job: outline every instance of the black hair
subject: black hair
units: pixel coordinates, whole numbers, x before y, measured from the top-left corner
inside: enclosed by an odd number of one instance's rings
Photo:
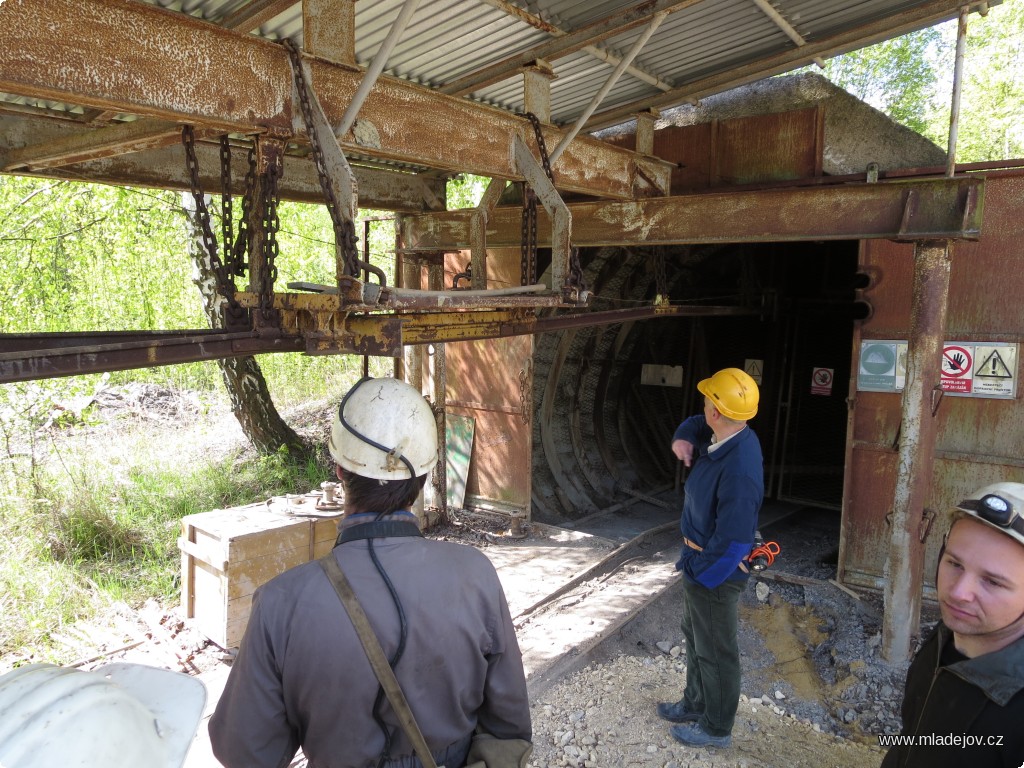
[[[400,510],[408,510],[417,498],[426,481],[426,474],[413,478],[397,480],[380,480],[357,475],[341,467],[341,481],[344,492],[344,501],[346,514],[370,513],[387,514]]]

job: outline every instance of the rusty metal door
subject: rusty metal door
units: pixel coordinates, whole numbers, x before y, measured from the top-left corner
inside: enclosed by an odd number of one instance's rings
[[[465,484],[464,506],[524,513],[529,517],[531,492],[533,354],[534,338],[529,335],[474,342],[447,343],[447,413],[473,420],[473,441]],[[488,287],[502,287],[519,284],[520,255],[517,249],[488,250]],[[451,284],[450,277],[461,271],[469,254],[452,254],[446,261],[446,284]]]

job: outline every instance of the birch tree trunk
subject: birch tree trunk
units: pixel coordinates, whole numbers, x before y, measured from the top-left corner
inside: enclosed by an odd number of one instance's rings
[[[309,455],[311,449],[281,417],[275,407],[259,365],[254,356],[217,359],[231,404],[232,410],[246,436],[259,452],[265,454],[276,453],[283,445],[296,458],[303,459]],[[221,311],[221,297],[218,291],[216,276],[209,255],[203,245],[201,230],[197,220],[194,201],[190,193],[182,193],[182,202],[191,230],[190,253],[195,269],[193,280],[202,295],[204,310],[212,328],[222,328],[224,323]]]

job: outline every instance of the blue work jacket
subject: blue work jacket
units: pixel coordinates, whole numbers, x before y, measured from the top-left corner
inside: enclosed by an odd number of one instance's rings
[[[700,551],[684,544],[676,568],[691,580],[708,588],[715,588],[727,580],[744,581],[749,575],[739,567],[751,551],[764,493],[764,476],[762,452],[757,436],[748,426],[709,453],[713,433],[702,414],[687,418],[677,429],[672,440],[682,439],[694,443],[694,462],[685,484],[685,498],[681,522],[682,535],[700,547]]]

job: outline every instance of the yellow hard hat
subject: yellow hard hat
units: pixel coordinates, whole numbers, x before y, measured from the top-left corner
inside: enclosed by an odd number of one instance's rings
[[[750,375],[738,368],[726,368],[699,382],[696,387],[702,394],[709,398],[717,410],[724,416],[739,421],[746,421],[756,416],[759,400],[759,391],[756,383]]]

